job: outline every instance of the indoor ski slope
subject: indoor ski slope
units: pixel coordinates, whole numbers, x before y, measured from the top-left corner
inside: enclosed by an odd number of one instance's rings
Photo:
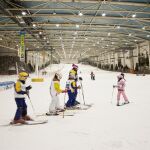
[[[116,84],[118,73],[99,70],[99,69],[86,65],[79,65],[79,67],[83,81],[84,94],[86,103],[94,103],[94,106],[90,109],[85,111],[83,110],[76,110],[74,116],[65,116],[65,119],[60,116],[52,116],[46,117],[49,123],[40,125],[8,126],[6,125],[13,119],[16,109],[16,105],[15,105],[13,89],[0,92],[0,150],[149,150],[150,148],[150,76],[138,76],[131,74],[125,74],[126,82],[126,92],[130,102],[130,104],[118,107],[116,105],[116,90],[114,91],[112,99],[113,84]],[[31,104],[28,98],[26,99],[28,106],[28,114],[35,118],[35,113],[44,113],[48,110],[51,99],[49,92],[49,88],[52,77],[58,69],[63,75],[61,82],[61,87],[64,88],[68,73],[71,68],[71,64],[67,65],[61,64],[46,68],[50,75],[43,76],[45,81],[42,83],[31,83],[31,78],[36,76],[32,74],[27,83],[32,85],[32,89],[30,93],[31,100],[35,110],[33,111]],[[16,76],[0,76],[0,81],[16,80]],[[95,81],[90,80],[90,74],[91,70],[95,73],[96,77]],[[82,94],[79,90],[78,99],[83,104]],[[61,94],[60,99],[62,106],[64,102],[64,94]],[[67,96],[65,100],[67,101]]]

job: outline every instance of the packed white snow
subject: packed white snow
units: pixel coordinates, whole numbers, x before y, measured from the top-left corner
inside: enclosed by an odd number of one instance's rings
[[[126,93],[131,103],[120,107],[116,106],[116,99],[117,89],[113,90],[113,86],[117,81],[117,76],[119,73],[100,70],[100,69],[86,65],[79,64],[79,72],[83,79],[82,83],[84,92],[85,103],[94,103],[93,107],[87,110],[76,110],[74,116],[55,116],[41,117],[49,120],[47,124],[34,125],[12,126],[8,125],[15,115],[16,107],[14,99],[14,88],[0,92],[0,150],[150,150],[150,75],[142,76],[137,76],[133,74],[125,74],[126,84]],[[27,82],[29,84],[33,87],[30,92],[31,106],[30,100],[26,97],[26,101],[28,105],[28,114],[33,117],[37,114],[47,112],[51,101],[49,90],[50,82],[56,71],[60,71],[64,77],[61,80],[61,86],[64,90],[68,74],[72,64],[60,64],[58,65],[52,65],[46,69],[48,73],[47,75],[39,76],[44,78],[44,82],[31,82],[31,78],[36,77],[36,74],[31,74]],[[14,76],[0,76],[0,81],[16,81],[17,76],[13,75]],[[68,97],[61,93],[60,98],[61,106]],[[77,100],[83,103],[83,97],[81,89],[78,94]],[[95,81],[91,80],[90,74],[92,70],[95,74]]]

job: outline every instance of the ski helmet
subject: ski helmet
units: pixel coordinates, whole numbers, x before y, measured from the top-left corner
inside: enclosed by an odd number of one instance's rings
[[[27,78],[28,76],[29,78],[29,74],[26,72],[20,72],[19,75],[19,79],[22,80],[26,80]]]
[[[72,66],[74,69],[78,69],[78,66],[74,64],[72,64]]]
[[[116,77],[119,79],[123,79],[123,76],[121,74]]]

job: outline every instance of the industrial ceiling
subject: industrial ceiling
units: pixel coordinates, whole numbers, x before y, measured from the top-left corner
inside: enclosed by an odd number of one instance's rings
[[[10,47],[16,50],[20,43],[20,38],[19,34],[22,29],[26,32],[25,39],[26,50],[34,50],[36,51],[40,49],[45,50],[51,48],[55,49],[54,54],[56,58],[61,59],[77,59],[97,55],[105,51],[116,51],[126,49],[130,50],[137,46],[135,44],[143,42],[150,39],[150,0],[0,0],[0,46]]]

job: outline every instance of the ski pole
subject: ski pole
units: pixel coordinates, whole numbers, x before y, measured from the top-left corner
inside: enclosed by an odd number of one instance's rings
[[[29,90],[27,93],[28,98],[30,101],[33,111],[34,115],[35,114],[35,110],[31,100],[29,94]]]
[[[65,108],[65,104],[66,94],[65,92],[64,99],[64,106]],[[64,113],[65,109],[63,112],[63,115],[62,115],[64,119]]]
[[[85,105],[84,92],[83,88],[82,81],[80,81],[82,93],[84,105]]]
[[[112,101],[114,92],[114,88],[113,87],[111,98],[111,103],[112,105]]]

